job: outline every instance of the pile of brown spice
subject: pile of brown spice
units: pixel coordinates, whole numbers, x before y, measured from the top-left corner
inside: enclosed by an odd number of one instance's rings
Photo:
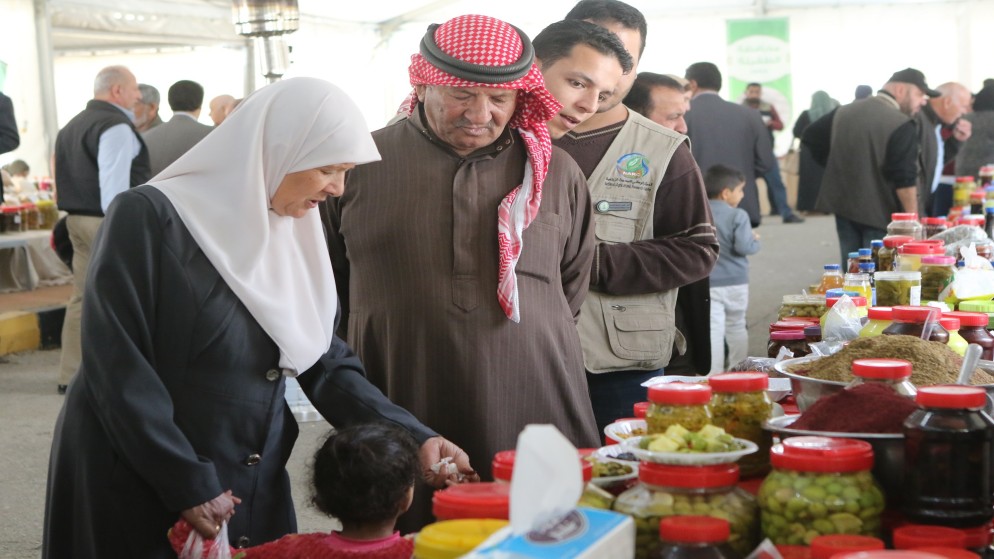
[[[882,335],[874,337],[854,339],[840,351],[830,356],[821,358],[815,361],[791,366],[788,370],[792,373],[804,375],[816,379],[843,382],[852,381],[851,365],[853,360],[867,358],[889,358],[909,360],[912,364],[911,382],[917,386],[955,383],[962,363],[962,358],[944,344],[926,341],[914,336],[900,335]],[[978,368],[971,378],[971,385],[994,384],[994,376]]]

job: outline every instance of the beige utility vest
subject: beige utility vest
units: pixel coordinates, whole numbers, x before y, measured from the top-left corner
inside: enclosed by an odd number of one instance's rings
[[[629,118],[588,180],[594,212],[593,218],[596,242],[608,244],[625,243],[652,238],[654,206],[657,189],[676,149],[687,137],[658,125],[634,111],[629,111]],[[612,295],[590,290],[583,304],[578,327],[586,369],[593,373],[627,370],[652,370],[664,367],[669,363],[675,339],[681,354],[686,350],[686,341],[675,327],[675,310],[677,289],[664,292],[640,295]]]

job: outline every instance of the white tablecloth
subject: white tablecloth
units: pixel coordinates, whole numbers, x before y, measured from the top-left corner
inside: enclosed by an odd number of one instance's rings
[[[72,282],[72,273],[51,248],[50,241],[51,231],[46,230],[0,234],[0,292],[9,292],[31,290],[41,286],[65,285]]]

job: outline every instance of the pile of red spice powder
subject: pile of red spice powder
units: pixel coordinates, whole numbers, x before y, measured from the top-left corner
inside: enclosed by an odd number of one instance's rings
[[[880,383],[866,383],[842,391],[831,396],[820,399],[800,416],[789,428],[818,431],[857,433],[901,433],[904,420],[915,410],[916,406],[912,399],[897,394],[892,388]]]

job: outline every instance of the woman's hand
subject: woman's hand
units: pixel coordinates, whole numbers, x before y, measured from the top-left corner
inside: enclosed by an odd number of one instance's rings
[[[200,505],[182,511],[181,516],[186,521],[205,538],[212,539],[217,535],[221,528],[221,524],[231,518],[235,514],[234,506],[241,503],[241,498],[233,496],[232,491],[228,490],[211,500]]]
[[[440,488],[456,483],[469,482],[480,482],[480,477],[470,464],[468,455],[455,444],[440,436],[439,436],[431,438],[424,442],[419,451],[424,481],[433,487]],[[450,472],[447,466],[450,464],[455,465],[456,472]]]

